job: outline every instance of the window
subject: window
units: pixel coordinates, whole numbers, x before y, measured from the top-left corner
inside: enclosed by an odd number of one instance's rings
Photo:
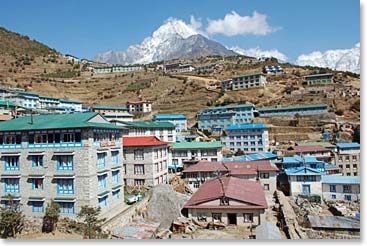
[[[31,204],[32,208],[32,212],[35,213],[43,213],[44,211],[44,202],[42,201],[32,201]]]
[[[107,185],[106,182],[107,178],[107,174],[103,174],[105,175],[101,175],[97,176],[98,180],[98,190],[102,190],[106,189]]]
[[[33,155],[32,158],[32,167],[35,168],[42,168],[43,166],[43,155]]]
[[[123,164],[123,168],[125,176],[127,173],[127,168],[126,164]]]
[[[351,186],[349,185],[343,185],[343,193],[351,193]]]
[[[112,196],[114,200],[117,200],[121,198],[121,192],[119,188],[118,190],[114,191],[112,191]]]
[[[135,179],[134,181],[134,185],[137,186],[144,186],[145,182],[145,180],[143,179]]]
[[[336,199],[336,195],[334,193],[332,196],[331,194],[331,199],[335,200]]]
[[[351,195],[344,195],[344,200],[351,201]]]
[[[226,197],[222,198],[220,200],[220,205],[222,206],[229,205],[229,199]]]
[[[33,178],[32,181],[32,190],[43,190],[43,178]]]
[[[58,202],[60,206],[60,214],[74,214],[74,202]]]
[[[112,163],[116,165],[120,164],[119,163],[118,157],[119,151],[113,151],[111,152],[112,158]]]
[[[220,213],[212,213],[212,217],[213,221],[217,220],[218,221],[222,221],[222,214]]]
[[[73,170],[73,155],[60,155],[58,156],[57,157],[57,170]]]
[[[22,136],[21,134],[17,134],[15,135],[6,135],[0,136],[0,145],[12,145],[17,144],[17,145],[21,144],[21,140]]]
[[[107,205],[107,197],[109,196],[105,196],[101,198],[98,198],[98,202],[101,208],[108,206]]]
[[[330,192],[336,192],[336,185],[330,185]]]
[[[251,213],[245,213],[243,214],[244,218],[244,223],[252,223],[253,221],[253,214]]]
[[[5,170],[20,170],[20,164],[19,166],[20,162],[19,164],[20,157],[18,156],[5,156],[4,158],[5,166]]]
[[[142,149],[138,149],[134,150],[134,160],[144,160],[144,150]]]
[[[350,156],[345,156],[345,159],[348,163],[350,160]]]
[[[143,175],[145,174],[144,169],[144,165],[142,164],[135,164],[134,167],[134,174],[139,175]]]
[[[264,184],[264,190],[270,190],[269,184]]]
[[[119,181],[119,170],[115,170],[117,171],[112,171],[112,182],[113,184],[117,184]]]
[[[57,194],[74,194],[74,184],[73,179],[59,179],[57,182]]]
[[[97,168],[102,168],[106,167],[106,159],[107,153],[105,152],[101,153],[97,153]]]
[[[260,173],[260,178],[263,179],[269,179],[269,173]]]
[[[18,178],[6,178],[5,180],[5,184],[4,191],[7,193],[19,193],[20,191],[20,187],[19,182],[20,184],[20,179]]]

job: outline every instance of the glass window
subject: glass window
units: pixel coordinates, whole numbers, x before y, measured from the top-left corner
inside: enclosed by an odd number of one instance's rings
[[[212,217],[213,221],[217,220],[218,221],[222,221],[222,214],[220,213],[212,213]]]
[[[97,153],[97,168],[101,168],[106,167],[106,159],[107,153],[105,152],[101,153]]]
[[[58,155],[57,158],[57,170],[73,170],[73,155]]]
[[[330,185],[330,192],[336,192],[336,185]]]
[[[74,202],[58,202],[60,206],[60,214],[74,214]]]
[[[137,186],[144,186],[145,182],[145,180],[143,179],[135,179],[134,181],[134,185]]]
[[[351,192],[351,186],[349,185],[343,185],[343,191],[344,193],[348,193]]]
[[[105,175],[99,175],[97,176],[98,180],[98,190],[102,190],[106,189],[107,185],[107,174],[103,174]]]
[[[121,197],[121,192],[119,188],[118,190],[114,191],[112,191],[112,196],[114,200],[120,199]]]
[[[57,182],[57,194],[74,194],[74,180],[72,179],[58,179]]]
[[[260,178],[263,179],[269,179],[269,173],[260,173]]]
[[[43,155],[33,155],[32,158],[32,167],[35,168],[39,168],[43,167]]]
[[[5,156],[4,158],[5,166],[5,170],[20,170],[20,157],[18,156]]]
[[[32,212],[35,213],[43,213],[44,211],[44,202],[42,201],[32,201],[31,204],[32,208]]]
[[[106,197],[98,198],[98,201],[101,208],[108,206],[107,205],[107,197],[109,196],[104,196]]]
[[[117,171],[112,171],[112,183],[117,184],[119,181],[119,170],[115,170]]]
[[[138,149],[134,150],[134,160],[144,160],[144,150],[142,149]]]
[[[252,223],[253,221],[253,214],[251,213],[245,213],[243,214],[244,218],[244,223]]]
[[[19,193],[20,191],[20,179],[18,178],[6,178],[5,180],[5,184],[4,191],[7,193]]]
[[[135,164],[134,167],[134,174],[139,175],[144,175],[145,173],[144,169],[144,165],[142,164]]]
[[[33,178],[32,181],[32,190],[43,190],[43,178]]]

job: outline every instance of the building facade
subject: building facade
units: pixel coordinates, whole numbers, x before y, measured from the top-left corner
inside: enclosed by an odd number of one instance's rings
[[[360,176],[360,144],[352,142],[353,143],[338,143],[336,144],[337,148],[337,152],[335,154],[335,162],[338,167],[342,170],[342,174],[345,176]]]
[[[53,108],[57,107],[60,103],[60,100],[58,98],[43,96],[39,96],[39,103],[38,108],[44,109]]]
[[[317,74],[306,76],[304,76],[304,80],[302,84],[310,86],[311,85],[319,85],[330,84],[334,83],[333,78],[333,74],[329,73],[325,73],[327,74]]]
[[[191,160],[202,160],[213,161],[213,162],[217,161],[221,161],[223,157],[222,152],[222,146],[220,141],[216,141],[214,142],[182,142],[173,144],[171,149],[172,153],[172,165],[174,166],[183,167],[183,162]]]
[[[131,101],[128,101],[126,105],[130,113],[134,114],[135,113],[148,113],[152,111],[152,103],[149,101],[139,101],[135,102]]]
[[[322,195],[322,187],[321,178],[323,173],[316,169],[311,168],[307,167],[296,168],[286,169],[285,172],[288,178],[289,186],[289,191],[292,196],[302,195],[306,196],[315,195]]]
[[[156,114],[155,116],[154,114],[152,121],[155,122],[169,122],[175,125],[176,134],[177,138],[176,140],[178,141],[181,140],[181,132],[183,132],[187,131],[187,117],[183,115],[177,114]]]
[[[102,207],[101,216],[108,218],[113,217],[124,202],[124,198],[122,164],[123,160],[121,140],[123,127],[112,125],[97,113],[75,113],[63,115],[41,115],[30,117],[22,117],[9,121],[0,123],[0,151],[2,167],[0,189],[1,202],[5,207],[8,202],[4,195],[11,194],[21,205],[21,209],[26,216],[37,217],[43,217],[47,204],[53,200],[60,203],[60,215],[75,218],[82,206],[98,206]]]
[[[258,87],[264,87],[266,84],[266,76],[265,76],[261,73],[256,73],[252,74],[246,74],[232,77],[232,90],[238,90],[251,88]]]
[[[352,177],[344,176],[334,176],[328,175],[322,177],[322,196],[325,201],[360,201],[360,176],[350,176]]]
[[[233,152],[240,150],[246,153],[262,152],[266,152],[269,148],[269,130],[268,132],[269,127],[262,124],[241,124],[239,125],[233,125],[225,128],[224,132],[221,138],[224,148],[225,148]]]
[[[33,93],[25,92],[19,92],[11,95],[9,95],[8,99],[9,101],[14,103],[18,106],[30,109],[34,109],[38,108],[39,102],[39,95]]]
[[[239,105],[227,106],[215,107],[211,108],[201,111],[198,115],[198,123],[199,129],[211,129],[214,131],[221,131],[225,128],[231,125],[240,124],[251,123],[254,117],[255,106],[252,104],[243,104]]]
[[[57,106],[58,108],[67,109],[69,111],[78,112],[82,112],[82,103],[80,101],[64,99],[60,99],[60,102],[58,106]]]
[[[303,115],[324,114],[328,112],[327,105],[325,104],[321,104],[317,105],[309,105],[291,106],[283,107],[285,106],[278,105],[277,107],[263,108],[257,108],[258,111],[260,116],[291,116],[296,114]]]
[[[168,147],[168,142],[164,142],[153,136],[135,137],[129,137],[123,137],[124,159],[125,161],[124,166],[125,184],[128,186],[140,186],[151,187],[163,183],[167,183],[168,165],[169,158]]]

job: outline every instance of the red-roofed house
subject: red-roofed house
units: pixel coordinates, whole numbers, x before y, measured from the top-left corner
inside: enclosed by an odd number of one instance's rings
[[[124,168],[125,172],[125,185],[130,186],[154,186],[158,184],[167,182],[168,164],[168,143],[160,140],[154,136],[145,136],[143,137],[123,137]]]
[[[260,225],[260,217],[264,214],[264,210],[268,207],[263,189],[259,182],[242,179],[234,177],[222,177],[206,181],[189,200],[184,207],[189,218],[194,218],[200,221],[220,221],[226,224],[230,224],[243,226],[256,225]]]
[[[332,151],[320,145],[310,145],[308,146],[296,146],[292,147],[288,150],[290,154],[292,154],[302,156],[314,156],[319,160],[326,161],[324,162],[329,162],[331,159],[332,158],[331,153]]]
[[[265,191],[270,193],[274,193],[276,186],[276,174],[279,169],[266,159],[265,161],[257,161],[235,162],[218,162],[200,161],[196,164],[184,169],[183,174],[185,179],[187,183],[194,191],[200,187],[206,180],[215,178],[215,177],[223,175],[228,175],[244,179],[253,180],[259,180]]]
[[[135,112],[147,113],[152,111],[152,103],[149,101],[128,101],[126,104],[127,109],[128,107],[129,113],[137,113]]]

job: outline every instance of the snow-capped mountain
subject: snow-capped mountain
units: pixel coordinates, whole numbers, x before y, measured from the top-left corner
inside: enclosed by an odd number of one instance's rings
[[[258,46],[257,48],[243,49],[237,46],[229,48],[229,49],[241,55],[258,58],[265,57],[269,58],[273,57],[278,59],[279,62],[285,62],[288,60],[287,56],[276,49],[266,50],[261,50]]]
[[[342,71],[348,71],[360,74],[360,43],[357,43],[353,48],[349,49],[343,49],[329,50],[324,52],[316,51],[309,54],[304,54],[299,56],[296,62],[296,64],[303,66],[307,65],[321,67],[326,67],[337,70]]]
[[[229,50],[222,45],[205,37],[192,27],[181,20],[170,18],[161,26],[157,30],[153,32],[152,36],[145,38],[141,44],[132,45],[125,51],[110,51],[97,55],[94,59],[95,61],[116,64],[144,64],[162,60],[168,60],[178,58],[193,58],[211,55],[238,55],[234,52]]]

